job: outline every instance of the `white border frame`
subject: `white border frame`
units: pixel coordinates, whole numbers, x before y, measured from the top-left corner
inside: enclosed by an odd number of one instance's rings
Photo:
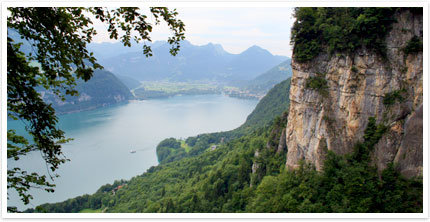
[[[117,2],[113,1],[103,2],[50,2],[42,1],[32,2],[17,1],[13,2],[2,2],[2,15],[1,19],[2,37],[2,47],[1,106],[1,185],[1,198],[2,218],[252,218],[256,219],[261,218],[399,218],[428,218],[428,153],[429,141],[428,137],[429,131],[429,119],[426,111],[428,111],[427,90],[429,86],[428,69],[428,30],[429,24],[428,9],[429,3],[420,1],[399,2],[401,1],[391,2],[384,1],[378,2],[344,2],[338,1],[326,2],[322,1],[314,2],[309,1],[293,2],[200,2],[193,1],[181,2],[155,2],[151,1],[147,2]],[[424,112],[423,123],[424,121],[423,156],[423,213],[409,214],[411,213],[275,213],[163,213],[100,213],[96,214],[84,213],[35,213],[31,214],[7,213],[7,192],[6,181],[7,157],[6,153],[7,139],[7,106],[5,101],[7,101],[7,71],[6,67],[7,61],[7,49],[6,45],[7,37],[7,26],[6,21],[7,7],[25,7],[46,7],[50,6],[65,7],[75,7],[79,6],[94,7],[98,6],[117,7],[136,6],[143,7],[160,6],[176,8],[183,7],[295,7],[406,7],[423,7],[423,49],[423,64],[423,82]]]

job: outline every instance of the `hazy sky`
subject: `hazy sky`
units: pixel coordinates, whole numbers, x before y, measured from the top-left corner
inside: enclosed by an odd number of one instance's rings
[[[233,53],[240,53],[253,45],[257,45],[268,50],[273,54],[278,55],[282,55],[291,57],[290,34],[291,27],[294,21],[292,14],[293,8],[269,8],[263,7],[259,8],[239,7],[223,8],[219,7],[205,8],[185,7],[187,8],[176,8],[179,13],[179,18],[186,24],[186,39],[196,45],[203,45],[210,42],[221,44],[226,51]],[[153,40],[166,40],[170,33],[166,26],[163,25],[153,29],[152,36]],[[103,31],[106,27],[97,28],[100,24],[95,23],[99,35],[92,39],[96,42],[112,42]]]

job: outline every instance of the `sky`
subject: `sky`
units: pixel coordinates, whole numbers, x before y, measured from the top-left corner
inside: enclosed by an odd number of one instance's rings
[[[204,45],[210,43],[221,44],[225,50],[231,53],[238,54],[250,47],[256,45],[268,50],[275,55],[281,55],[291,57],[290,32],[294,19],[292,15],[293,8],[280,7],[276,8],[260,7],[261,8],[241,7],[224,8],[220,7],[205,8],[188,7],[184,8],[176,8],[179,14],[178,16],[185,24],[186,31],[185,32],[186,39],[195,45]],[[166,25],[163,24],[154,28],[151,34],[153,41],[160,40],[166,40],[170,33]],[[96,43],[105,42],[114,42],[108,38],[106,31],[106,26],[97,22],[95,24],[98,35],[92,39]],[[148,21],[151,21],[151,16]],[[144,13],[148,11],[143,10]]]

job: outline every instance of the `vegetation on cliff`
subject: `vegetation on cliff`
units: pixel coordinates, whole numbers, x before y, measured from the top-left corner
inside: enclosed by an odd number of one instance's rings
[[[402,49],[406,55],[415,53],[422,52],[423,50],[423,43],[418,36],[413,36],[408,42],[405,48]]]
[[[384,105],[389,106],[395,104],[396,101],[401,102],[403,102],[405,98],[404,99],[404,94],[407,92],[406,89],[401,89],[399,90],[395,90],[391,92],[384,95],[384,97],[383,101]]]
[[[326,97],[328,94],[328,89],[327,80],[326,80],[324,75],[318,73],[316,76],[310,77],[307,80],[306,78],[306,83],[305,87],[309,89],[312,89],[318,91],[319,93],[320,94]]]
[[[297,62],[305,62],[311,60],[322,52],[332,53],[339,52],[353,53],[357,49],[363,47],[373,50],[383,56],[385,56],[386,50],[385,37],[391,28],[391,24],[396,21],[393,16],[397,10],[410,10],[413,14],[422,13],[422,9],[418,8],[406,8],[374,7],[362,8],[358,7],[352,8],[345,7],[325,8],[314,8],[304,7],[295,9],[294,16],[296,20],[292,28],[291,41],[294,45],[293,53],[294,57]],[[415,46],[410,48],[417,48]]]

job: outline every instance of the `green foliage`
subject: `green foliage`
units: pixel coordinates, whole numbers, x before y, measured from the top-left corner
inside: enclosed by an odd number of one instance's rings
[[[288,109],[289,105],[289,95],[291,78],[289,78],[274,86],[261,100],[251,114],[247,118],[246,122],[237,130],[241,131],[245,131],[270,125],[273,119],[277,116],[281,115],[284,111]]]
[[[415,54],[423,51],[423,43],[421,39],[417,36],[413,36],[407,43],[407,45],[401,50],[406,54],[404,55]]]
[[[351,154],[343,156],[336,155],[332,151],[328,151],[322,172],[317,172],[312,166],[302,162],[298,169],[291,171],[285,171],[276,176],[267,176],[263,178],[247,208],[249,212],[342,212],[346,213],[359,212],[422,212],[423,208],[422,196],[423,188],[421,179],[415,178],[407,180],[400,175],[391,164],[381,173],[381,178],[379,178],[377,171],[374,167],[369,166],[369,158],[361,158],[365,156],[368,157],[371,150],[384,133],[385,128],[382,124],[377,125],[374,118],[369,118],[369,122],[365,132],[364,140],[361,145],[367,149],[357,149]]]
[[[406,8],[412,13],[418,15],[422,15],[423,13],[423,8],[421,7],[409,7],[411,8]]]
[[[161,142],[157,147],[157,156],[159,163],[166,163],[174,161],[181,159],[185,157],[195,156],[200,154],[208,150],[212,145],[220,143],[225,140],[230,140],[238,137],[242,134],[235,130],[230,131],[217,133],[201,134],[197,136],[193,137],[188,137],[185,141],[177,140],[173,138],[166,139]],[[169,145],[164,145],[165,141],[169,141],[172,143]],[[181,142],[184,143],[182,148]],[[179,144],[179,147],[176,145]]]
[[[167,138],[169,139],[165,139],[158,144],[156,148],[157,157],[160,164],[161,163],[166,162],[167,157],[171,156],[172,155],[178,155],[179,150],[181,147],[181,142],[176,140],[175,138]],[[181,152],[184,153],[184,151]],[[171,161],[172,160],[168,161],[171,162]]]
[[[336,8],[312,8],[304,7],[302,8],[296,8],[294,15],[296,19],[292,29],[292,34],[291,41],[294,45],[293,54],[296,61],[301,62],[310,61],[322,52],[332,53],[339,52],[353,53],[354,51],[363,46],[373,50],[383,56],[385,55],[386,47],[384,38],[391,28],[391,24],[395,21],[393,17],[396,8],[380,8],[376,7],[368,8],[344,8],[340,7]]]
[[[9,38],[7,46],[7,82],[8,80],[7,95],[8,117],[15,119],[22,119],[26,124],[26,129],[33,138],[33,141],[29,141],[12,130],[8,130],[7,135],[7,153],[8,161],[18,160],[22,156],[32,151],[39,150],[46,162],[48,168],[52,173],[61,164],[67,161],[63,156],[60,145],[69,141],[65,138],[64,133],[55,126],[57,119],[55,115],[55,111],[51,106],[44,103],[35,89],[39,83],[36,77],[40,75],[38,68],[30,66],[24,54],[19,51],[19,45],[14,45]],[[25,204],[28,204],[32,197],[27,191],[32,187],[38,187],[52,193],[54,185],[50,183],[46,180],[46,176],[40,176],[35,173],[28,173],[17,167],[16,168],[7,170],[8,181],[7,186],[8,189],[15,189]],[[58,175],[50,175],[51,179]],[[14,211],[15,209],[9,207],[9,210]]]
[[[317,74],[316,76],[310,77],[306,80],[305,87],[309,89],[317,90],[322,96],[327,97],[328,95],[328,90],[327,80],[325,79],[323,74]]]
[[[7,43],[7,103],[8,117],[23,120],[27,124],[26,129],[33,141],[22,140],[14,131],[8,131],[8,161],[12,161],[32,151],[40,151],[48,169],[48,173],[51,179],[58,176],[55,172],[59,166],[67,161],[61,149],[61,145],[69,141],[61,130],[56,127],[58,119],[52,106],[45,103],[37,89],[44,89],[50,91],[64,101],[66,96],[74,96],[78,94],[77,90],[74,88],[77,80],[88,81],[93,75],[94,69],[103,68],[97,62],[95,57],[85,48],[96,33],[89,15],[109,26],[107,31],[112,39],[120,39],[125,46],[130,46],[132,30],[136,33],[134,41],[139,42],[146,40],[151,41],[150,33],[154,24],[148,23],[147,16],[139,13],[139,8],[119,8],[113,9],[101,8],[25,7],[8,7],[7,26],[8,30]],[[40,176],[36,173],[27,173],[18,167],[7,171],[7,188],[16,190],[24,203],[28,204],[32,196],[27,192],[31,188],[40,188],[49,192],[53,192],[53,184],[48,183],[45,176]],[[184,23],[177,18],[177,11],[164,8],[150,8],[156,26],[162,20],[166,21],[173,35],[167,40],[172,46],[170,53],[176,55],[179,49],[179,42],[184,39]],[[143,54],[151,56],[151,47],[143,46]],[[23,42],[18,42],[13,39],[12,32],[21,38]],[[25,43],[27,51],[25,55],[20,47]],[[12,206],[9,211],[17,211]],[[120,35],[119,30],[125,33]],[[35,63],[39,66],[30,65]]]
[[[150,169],[145,173],[124,183],[128,184],[114,194],[110,190],[125,182],[118,181],[113,185],[105,185],[92,195],[85,195],[59,203],[42,205],[27,212],[78,212],[90,209],[108,212],[251,212],[349,212],[387,212],[407,212],[423,212],[423,189],[422,178],[404,179],[391,163],[380,175],[375,168],[369,165],[369,154],[385,131],[385,126],[376,123],[376,119],[371,117],[367,126],[362,144],[367,149],[357,149],[351,154],[341,156],[328,151],[322,172],[319,172],[311,165],[301,161],[300,167],[294,170],[285,170],[285,153],[278,153],[270,146],[277,138],[270,134],[278,134],[286,122],[286,114],[275,120],[272,126],[259,129],[254,132],[220,145],[216,150],[204,152],[196,156],[185,157],[179,160],[161,164]],[[251,173],[253,163],[258,165],[257,173]],[[165,140],[169,144],[178,147],[175,140]],[[259,150],[259,156],[255,158],[254,153]]]
[[[80,211],[78,212],[80,213],[102,213],[102,209],[90,209],[86,208],[88,209],[84,209]]]
[[[363,138],[364,138],[364,142],[360,143],[357,143],[354,147],[354,153],[352,154],[352,158],[356,161],[368,163],[365,161],[369,161],[370,156],[370,152],[374,149],[373,148],[386,131],[389,128],[383,124],[384,123],[376,124],[376,119],[373,117],[369,117],[368,122],[368,124],[365,130]]]
[[[406,89],[398,89],[400,90],[396,90],[389,93],[387,93],[384,95],[383,104],[387,106],[390,106],[396,103],[396,101],[399,102],[403,102],[405,98],[402,96],[407,92]]]
[[[354,66],[352,66],[351,69],[352,72],[357,73],[358,71],[358,69]]]

